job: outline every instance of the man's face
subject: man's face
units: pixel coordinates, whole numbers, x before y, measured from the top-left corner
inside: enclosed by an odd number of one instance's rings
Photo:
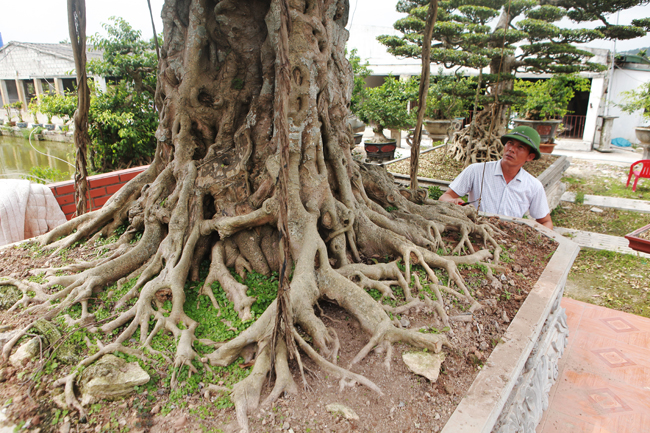
[[[530,148],[530,147],[518,140],[513,139],[509,139],[505,144],[504,149],[503,161],[508,165],[522,167],[525,162],[534,160],[535,154]]]

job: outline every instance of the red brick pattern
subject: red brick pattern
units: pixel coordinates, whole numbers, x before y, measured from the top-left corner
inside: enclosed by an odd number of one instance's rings
[[[145,170],[148,166],[137,167],[88,177],[89,191],[90,199],[87,205],[90,210],[95,210],[99,209],[107,202],[110,197],[129,181]],[[76,210],[74,199],[74,180],[52,183],[48,185],[52,191],[67,219],[69,220],[73,217]]]
[[[650,433],[650,319],[570,299],[563,297],[561,305],[566,309],[569,334],[568,346],[559,362],[556,381],[549,393],[548,408],[536,430],[537,433]]]

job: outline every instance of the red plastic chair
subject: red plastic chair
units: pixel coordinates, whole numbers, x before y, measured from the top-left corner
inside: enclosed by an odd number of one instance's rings
[[[650,178],[650,160],[639,160],[631,165],[626,187],[630,185],[629,184],[633,174],[635,178],[633,185],[633,191],[636,191],[637,181],[638,183],[639,178]],[[642,164],[641,168],[636,170],[634,169],[638,164]]]

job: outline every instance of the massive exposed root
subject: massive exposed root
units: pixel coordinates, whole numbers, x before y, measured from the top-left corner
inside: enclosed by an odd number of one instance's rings
[[[259,405],[264,381],[272,374],[276,383],[264,403],[298,389],[289,366],[296,362],[303,386],[309,386],[301,360],[305,356],[340,379],[341,389],[358,383],[380,394],[380,387],[350,369],[375,349],[386,352],[385,365],[389,369],[393,343],[402,342],[435,352],[452,347],[444,335],[426,334],[403,328],[389,316],[427,308],[447,325],[445,298],[453,297],[470,310],[481,308],[464,283],[457,265],[483,263],[496,267],[500,249],[495,240],[496,228],[480,222],[472,209],[426,199],[426,192],[401,190],[383,168],[356,163],[352,158],[353,135],[346,122],[352,75],[344,55],[348,2],[288,2],[237,2],[222,0],[212,10],[199,0],[184,2],[168,0],[164,7],[165,43],[161,60],[158,92],[163,102],[155,162],[97,211],[73,220],[38,240],[54,254],[83,240],[111,236],[121,225],[127,228],[107,257],[95,261],[40,271],[44,284],[5,278],[0,284],[16,286],[25,295],[13,308],[17,313],[51,320],[76,304],[82,307],[81,317],[68,320],[95,333],[98,351],[79,363],[87,366],[104,354],[121,351],[142,356],[161,354],[151,344],[160,333],[171,333],[176,345],[174,358],[166,358],[176,371],[186,368],[195,373],[197,362],[225,366],[256,353],[252,373],[233,388],[231,395],[242,431],[248,431],[247,415]],[[279,340],[270,348],[276,309],[275,301],[245,330],[227,342],[197,340],[196,331],[200,324],[185,313],[187,281],[197,274],[202,260],[210,263],[199,293],[208,296],[213,308],[221,308],[212,288],[218,283],[242,321],[253,319],[251,307],[256,300],[231,270],[241,277],[250,271],[269,276],[280,268],[277,224],[281,202],[275,185],[281,170],[287,170],[289,181],[287,202],[292,275],[289,295],[294,339],[299,350],[294,353]],[[317,311],[320,300],[333,301],[355,318],[369,339],[347,366],[336,364],[341,342]],[[281,168],[274,127],[277,123],[277,51],[281,37],[288,37],[291,85],[289,96],[289,163]],[[92,296],[114,282],[119,289],[133,276],[138,280],[116,301],[114,314],[100,322],[94,316]],[[68,405],[83,411],[76,399],[73,374],[60,380]],[[27,323],[1,350],[5,359],[34,322]],[[394,298],[393,286],[402,288],[402,304],[392,307],[381,302],[385,298]],[[280,14],[288,14],[292,25],[288,35],[280,27]],[[216,349],[200,356],[196,343]],[[476,252],[469,240],[481,241],[486,248]],[[125,344],[137,336],[140,348],[134,350]],[[368,293],[375,289],[382,294],[378,301]],[[447,251],[445,237],[456,237]],[[448,283],[440,282],[439,268]],[[468,254],[445,256],[449,252]]]

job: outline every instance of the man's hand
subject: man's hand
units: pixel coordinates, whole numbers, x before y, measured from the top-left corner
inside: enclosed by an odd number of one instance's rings
[[[552,230],[553,230],[553,224],[551,219],[550,214],[548,214],[542,218],[535,220],[539,223]]]
[[[440,196],[438,200],[441,201],[453,203],[460,205],[466,204],[465,203],[452,189],[448,189],[442,196]]]

